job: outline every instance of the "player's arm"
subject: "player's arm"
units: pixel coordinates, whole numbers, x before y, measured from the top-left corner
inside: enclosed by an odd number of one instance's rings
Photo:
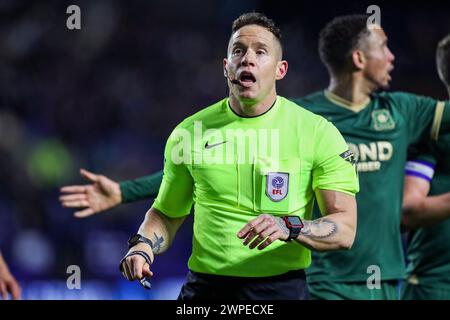
[[[15,300],[20,299],[21,290],[19,285],[17,281],[14,277],[10,272],[8,267],[2,256],[0,251],[0,292],[2,300],[6,300],[8,292],[11,294],[11,298]]]
[[[185,217],[177,218],[170,218],[158,210],[152,207],[146,214],[145,218],[138,231],[139,234],[151,240],[152,246],[145,243],[139,243],[128,250],[127,256],[137,251],[144,251],[150,258],[152,264],[154,260],[154,255],[160,254],[164,252],[169,248],[173,241],[177,231],[185,219]],[[146,264],[146,260],[141,255],[131,255],[123,261],[123,274],[129,281],[145,278],[154,275],[150,270],[150,265]]]
[[[90,216],[115,207],[123,203],[127,203],[150,198],[156,198],[162,178],[162,170],[153,174],[135,179],[126,181],[119,183],[103,175],[98,175],[81,168],[80,174],[91,183],[84,185],[77,185],[65,186],[60,189],[62,194],[59,199],[63,207],[72,208],[83,208],[75,212],[75,217],[82,218]]]
[[[156,198],[162,181],[163,174],[163,170],[158,171],[152,174],[131,180],[127,180],[119,183],[121,193],[122,197],[122,203],[129,203],[137,201]]]
[[[407,171],[404,182],[404,189],[402,213],[401,224],[403,230],[410,230],[434,224],[442,221],[450,217],[450,192],[439,195],[427,196],[430,189],[430,182],[434,172],[431,165],[427,166],[423,162],[417,163],[410,161],[407,165]]]

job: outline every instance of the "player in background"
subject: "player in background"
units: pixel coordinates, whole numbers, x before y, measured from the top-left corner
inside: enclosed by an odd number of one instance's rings
[[[437,139],[441,131],[448,131],[450,120],[449,102],[441,102],[430,98],[402,92],[385,92],[390,82],[395,57],[388,47],[388,38],[380,25],[367,25],[367,17],[363,15],[349,15],[335,18],[321,31],[319,41],[319,54],[330,75],[330,82],[327,89],[294,101],[308,109],[329,119],[341,132],[357,158],[361,191],[357,195],[358,216],[357,233],[352,250],[339,252],[313,252],[313,263],[307,271],[308,285],[312,299],[400,299],[398,281],[405,278],[404,256],[401,241],[400,224],[403,190],[403,180],[408,146],[419,140],[430,140]],[[375,269],[379,277],[372,287],[369,278]]]
[[[423,143],[413,158],[407,163],[406,170],[402,224],[403,228],[410,231],[407,253],[408,262],[407,273],[407,281],[404,288],[402,299],[415,300],[429,299],[438,300],[450,300],[450,219],[450,156],[450,134],[446,134],[434,143]],[[438,73],[450,97],[450,34],[438,43],[436,57]]]

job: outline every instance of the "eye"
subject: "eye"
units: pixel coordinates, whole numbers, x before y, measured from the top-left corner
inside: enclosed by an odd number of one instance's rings
[[[259,55],[263,55],[267,53],[266,50],[261,49],[256,52],[258,56]]]
[[[240,48],[235,48],[232,53],[234,55],[241,55],[243,54],[243,50]]]

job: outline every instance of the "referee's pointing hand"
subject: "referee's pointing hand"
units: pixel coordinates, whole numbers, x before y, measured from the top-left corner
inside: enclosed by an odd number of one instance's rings
[[[121,268],[123,276],[129,281],[140,280],[143,278],[152,277],[154,273],[150,269],[150,265],[143,256],[137,254],[132,256],[131,254],[136,251],[142,251],[146,252],[151,259],[153,259],[153,253],[148,249],[148,245],[144,244],[139,244],[130,249],[127,255],[130,255],[125,259],[123,260]]]

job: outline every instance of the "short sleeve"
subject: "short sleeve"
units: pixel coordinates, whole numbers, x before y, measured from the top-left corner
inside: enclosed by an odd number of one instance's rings
[[[448,101],[446,102],[436,100],[432,98],[408,93],[402,92],[397,92],[390,95],[390,96],[395,102],[406,116],[408,128],[409,143],[415,142],[419,139],[427,139],[438,140],[438,136],[443,132],[448,132],[450,125],[450,110]]]
[[[189,158],[183,157],[183,148],[181,147],[182,140],[182,136],[178,134],[178,130],[184,130],[182,129],[175,129],[169,138],[166,145],[164,155],[165,160],[163,178],[157,197],[153,204],[153,207],[168,216],[173,218],[185,216],[189,214],[193,203],[193,194],[194,182],[188,167],[190,164],[180,160]]]
[[[348,147],[344,139],[338,130],[329,122],[324,120],[317,126],[315,131],[314,150],[313,181],[312,185],[314,190],[319,189],[339,191],[347,194],[354,195],[359,191],[359,185],[355,159],[352,152]]]

